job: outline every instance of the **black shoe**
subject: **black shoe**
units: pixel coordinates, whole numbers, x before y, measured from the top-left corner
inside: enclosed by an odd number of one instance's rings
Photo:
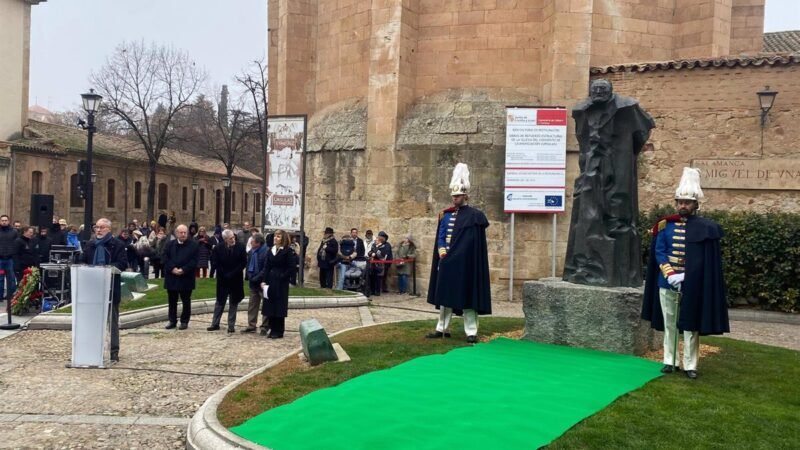
[[[263,336],[267,336],[268,330],[264,328],[263,327],[260,331],[260,335]]]
[[[467,336],[466,342],[472,344],[474,344],[478,342],[478,339],[476,335],[469,335],[471,336]]]
[[[230,333],[234,333],[235,332],[235,328],[233,327],[228,327],[227,331],[230,335]]]
[[[211,332],[212,331],[217,331],[221,328],[220,327],[219,325],[213,325],[208,327],[207,326],[207,331]]]
[[[426,338],[432,339],[446,337],[448,338],[452,336],[449,332],[445,332],[435,331],[436,332],[432,332],[425,335]]]
[[[188,323],[181,323],[178,327],[179,330],[186,330],[188,327]]]
[[[693,380],[697,378],[697,372],[694,370],[686,370],[685,373],[687,377],[688,378]]]
[[[165,327],[165,329],[169,330],[170,329],[175,329],[177,325],[175,324],[177,323],[168,323]]]
[[[241,333],[253,333],[257,330],[256,329],[255,327],[248,327],[242,330],[241,329]]]
[[[283,335],[279,335],[269,334],[268,337],[270,339],[282,339],[283,337]]]
[[[676,370],[674,370],[674,366],[667,364],[661,369],[661,373],[668,374],[668,373],[672,373]]]

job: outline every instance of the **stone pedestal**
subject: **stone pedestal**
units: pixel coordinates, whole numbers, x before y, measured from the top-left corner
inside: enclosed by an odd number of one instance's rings
[[[547,278],[524,283],[523,294],[523,308],[525,316],[525,339],[540,342],[589,348],[627,354],[641,355],[657,348],[661,345],[661,334],[651,329],[648,323],[640,319],[643,292],[642,288],[610,288],[582,285],[565,282],[558,278]]]

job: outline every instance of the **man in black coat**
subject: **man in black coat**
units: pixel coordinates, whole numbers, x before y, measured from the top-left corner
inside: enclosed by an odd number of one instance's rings
[[[211,326],[206,329],[210,331],[216,331],[220,329],[219,323],[227,300],[230,295],[227,332],[232,334],[235,330],[235,326],[238,304],[244,297],[244,290],[243,271],[247,263],[247,256],[244,245],[237,241],[236,235],[230,230],[223,230],[222,235],[224,244],[214,247],[213,252],[217,267],[216,300]]]
[[[19,280],[22,279],[24,270],[30,267],[38,266],[39,262],[39,256],[35,249],[34,227],[25,226],[21,228],[21,236],[17,238],[15,245],[14,266],[16,275]]]
[[[683,370],[688,378],[696,379],[699,348],[699,335],[723,334],[730,331],[727,309],[726,289],[723,275],[720,244],[724,232],[719,225],[709,219],[697,216],[698,202],[704,196],[700,187],[700,172],[696,169],[686,168],[675,195],[676,207],[678,214],[661,218],[652,229],[653,237],[647,271],[642,312],[642,318],[650,322],[653,328],[664,332],[664,352],[662,373],[678,372],[678,330],[683,330],[684,338]]]
[[[54,216],[52,225],[48,234],[53,246],[54,245],[67,245],[66,241],[67,239],[67,221],[64,219],[60,219],[56,216]]]
[[[432,338],[450,337],[449,325],[453,310],[463,310],[464,328],[468,343],[477,343],[478,314],[491,314],[491,299],[486,228],[490,225],[483,212],[468,205],[469,173],[467,166],[460,163],[456,166],[450,186],[453,206],[440,212],[436,237],[436,246],[433,256],[427,302],[434,305],[441,311],[435,332],[430,333],[425,337]]]
[[[18,234],[16,230],[10,226],[10,220],[8,216],[4,214],[0,216],[0,271],[4,272],[0,277],[0,298],[11,299],[15,293],[16,287],[16,280],[14,272],[14,259],[16,248],[16,241]]]
[[[334,230],[330,227],[326,227],[324,235],[317,252],[317,258],[320,275],[320,286],[323,288],[333,288],[333,276],[338,254],[338,243],[334,236]]]
[[[80,257],[80,261],[85,264],[116,267],[121,272],[127,268],[127,255],[125,243],[114,237],[111,228],[112,222],[104,217],[95,222],[95,239],[89,241]],[[111,335],[110,349],[112,361],[118,361],[119,347],[119,307],[121,300],[121,276],[117,273],[112,280]]]
[[[174,329],[177,325],[177,303],[180,296],[182,306],[179,330],[187,329],[191,314],[191,295],[195,287],[195,271],[198,260],[198,244],[196,240],[188,238],[188,226],[181,224],[175,228],[175,239],[168,242],[165,246],[163,260],[165,275],[164,287],[168,293],[168,312],[169,322],[165,328]]]
[[[33,239],[34,243],[34,249],[38,256],[38,263],[48,263],[51,248],[54,243],[48,235],[49,227],[39,227],[38,235]]]

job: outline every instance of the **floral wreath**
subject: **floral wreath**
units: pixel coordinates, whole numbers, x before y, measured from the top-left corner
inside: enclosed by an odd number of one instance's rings
[[[42,292],[38,289],[40,280],[40,272],[38,268],[34,267],[29,267],[23,271],[23,276],[11,301],[11,308],[12,314],[19,315],[29,307],[32,302],[42,297]]]

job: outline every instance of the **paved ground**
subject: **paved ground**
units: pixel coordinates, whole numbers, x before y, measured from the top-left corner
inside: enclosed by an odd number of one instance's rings
[[[287,331],[285,340],[271,340],[255,335],[212,333],[204,331],[210,322],[210,315],[193,316],[189,329],[184,331],[166,330],[159,324],[121,332],[121,363],[108,370],[73,369],[64,368],[70,357],[70,333],[61,331],[25,331],[0,339],[0,448],[139,448],[143,449],[184,448],[186,423],[196,410],[210,395],[237,378],[300,346],[298,332]],[[300,320],[315,317],[331,332],[367,323],[436,318],[436,311],[422,299],[396,295],[374,297],[371,307],[309,310],[291,310],[286,330],[297,330]],[[800,326],[743,322],[733,322],[733,337],[800,350]],[[494,302],[495,316],[523,317],[520,303]],[[239,312],[239,325],[243,327],[246,314]]]

